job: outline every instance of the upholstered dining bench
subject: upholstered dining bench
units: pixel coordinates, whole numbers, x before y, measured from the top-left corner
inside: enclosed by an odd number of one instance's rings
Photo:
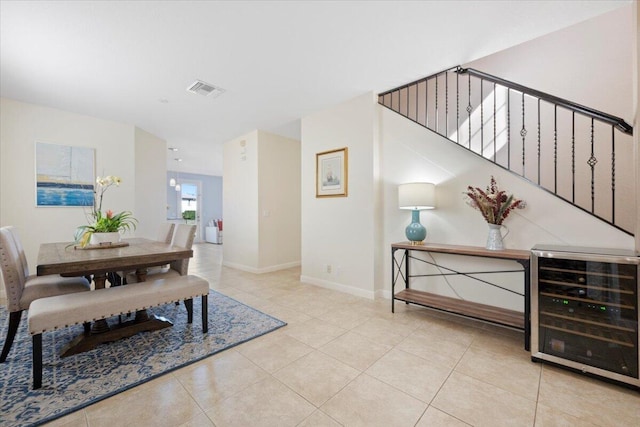
[[[31,303],[28,312],[28,326],[33,342],[32,364],[33,372],[33,389],[42,388],[42,333],[77,324],[84,324],[88,322],[146,309],[152,307],[184,300],[188,315],[188,324],[193,322],[193,298],[200,296],[202,305],[202,325],[203,333],[208,333],[208,302],[209,284],[207,280],[195,275],[184,275],[115,287],[84,292],[41,298]]]

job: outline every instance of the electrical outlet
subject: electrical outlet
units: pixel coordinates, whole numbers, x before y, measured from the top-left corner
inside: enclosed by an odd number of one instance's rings
[[[327,264],[326,267],[326,273],[331,274],[332,272],[332,266],[329,264]]]

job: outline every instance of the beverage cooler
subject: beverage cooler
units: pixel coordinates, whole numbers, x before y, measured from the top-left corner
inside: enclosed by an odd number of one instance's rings
[[[531,342],[532,360],[550,362],[589,374],[640,388],[639,367],[639,349],[638,308],[640,301],[638,293],[638,279],[640,271],[640,257],[632,251],[554,246],[537,246],[532,249],[531,268],[531,323],[532,327]]]

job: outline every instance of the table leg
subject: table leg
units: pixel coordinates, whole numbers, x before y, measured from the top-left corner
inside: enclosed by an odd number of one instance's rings
[[[81,334],[72,340],[62,351],[60,357],[65,357],[94,349],[101,344],[116,341],[120,339],[132,336],[140,332],[153,331],[173,326],[172,322],[165,318],[153,315],[147,317],[145,321],[140,321],[133,320],[116,325],[110,328],[107,326],[107,331],[99,333]]]
[[[147,269],[146,268],[136,269],[136,277],[138,282],[142,282],[146,281],[147,271]]]
[[[147,272],[147,268],[140,268],[136,270],[136,276],[137,282],[142,282],[146,281]],[[136,312],[135,319],[136,322],[140,322],[147,321],[149,318],[148,314],[146,310],[140,310]]]
[[[107,277],[107,273],[97,273],[93,275],[93,280],[95,285],[95,289],[103,289],[107,286],[105,286]]]
[[[65,357],[87,351],[92,349],[103,343],[112,342],[124,338],[132,336],[140,332],[157,330],[172,326],[172,322],[165,318],[159,316],[151,315],[145,310],[140,310],[136,312],[135,319],[112,326],[109,325],[106,319],[101,319],[93,322],[89,333],[85,333],[81,334],[72,340],[62,351],[60,357]],[[93,280],[95,284],[95,289],[104,289],[107,277],[106,273],[93,274]],[[147,269],[137,269],[136,274],[138,281],[145,281],[147,273]]]
[[[109,331],[109,327],[107,321],[104,319],[93,322],[91,329],[91,334],[96,334],[103,333]],[[104,289],[106,286],[107,273],[97,273],[93,275],[93,279],[95,287],[95,289]]]

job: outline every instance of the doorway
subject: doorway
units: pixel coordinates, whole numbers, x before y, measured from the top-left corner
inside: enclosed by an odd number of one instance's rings
[[[201,183],[200,181],[187,180],[181,180],[180,185],[180,191],[176,192],[178,200],[177,199],[178,215],[188,224],[196,224],[195,242],[199,242],[202,241],[200,222],[202,202]]]

